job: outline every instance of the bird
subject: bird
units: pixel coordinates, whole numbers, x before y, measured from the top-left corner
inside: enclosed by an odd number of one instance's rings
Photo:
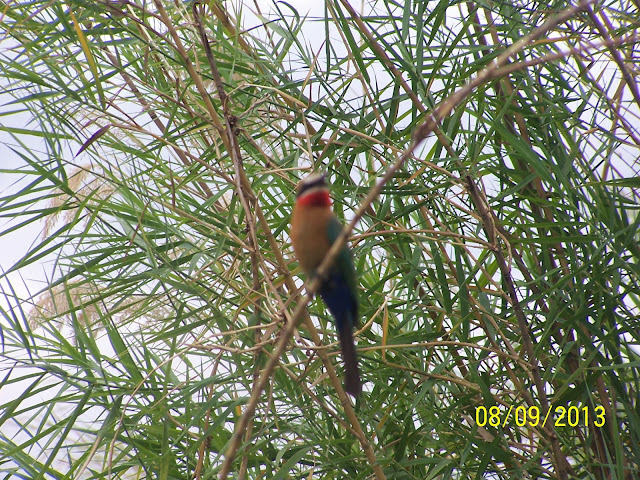
[[[343,230],[342,224],[334,214],[326,176],[321,173],[312,173],[303,179],[297,186],[296,199],[292,212],[290,236],[295,255],[301,268],[308,276],[313,277],[328,251]],[[358,304],[355,266],[350,246],[345,243],[333,263],[326,276],[322,280],[318,292],[335,320],[340,343],[345,372],[345,391],[355,397],[362,393],[362,388],[355,347],[353,332],[358,323]]]

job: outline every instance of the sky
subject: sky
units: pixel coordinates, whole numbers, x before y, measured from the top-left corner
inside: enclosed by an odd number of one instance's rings
[[[35,222],[9,234],[0,236],[0,270],[7,271],[27,253],[34,243],[40,240],[43,226],[41,222]],[[0,128],[0,198],[18,191],[34,178],[21,177],[4,172],[5,169],[9,170],[21,168],[25,163],[13,149],[22,150],[22,148],[11,135],[11,134]],[[24,277],[16,272],[9,275],[12,286],[24,297],[27,293],[27,284],[34,286],[43,276],[44,271],[42,265],[35,265],[25,269],[21,272]],[[15,128],[27,128],[30,115],[23,112],[0,116],[0,126]],[[0,93],[0,114],[15,110],[16,108],[6,104],[14,99],[6,93]],[[4,217],[0,208],[0,232],[4,232],[13,225],[23,221]],[[28,147],[37,151],[42,149],[41,139],[34,137],[27,137],[22,136],[21,140],[27,143]],[[0,296],[0,307],[6,307],[6,299]],[[6,285],[5,280],[0,280],[0,292]]]

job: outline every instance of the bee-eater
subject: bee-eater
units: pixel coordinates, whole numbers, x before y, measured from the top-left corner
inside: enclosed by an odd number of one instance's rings
[[[313,276],[333,243],[344,229],[332,210],[330,196],[325,176],[321,174],[311,174],[301,181],[297,189],[297,198],[293,209],[291,225],[291,238],[294,251],[300,265],[307,275]],[[356,285],[356,274],[352,255],[349,247],[346,243],[340,251],[319,289],[320,295],[335,319],[339,337],[345,369],[345,390],[353,396],[360,394],[362,390],[353,336],[353,330],[358,322],[358,305]]]

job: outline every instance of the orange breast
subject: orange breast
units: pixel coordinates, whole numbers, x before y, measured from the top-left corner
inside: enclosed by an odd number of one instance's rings
[[[297,259],[304,271],[308,274],[312,273],[318,266],[326,254],[330,246],[327,233],[327,224],[329,219],[333,214],[330,207],[318,206],[306,206],[295,204],[292,215],[291,238],[295,254]]]

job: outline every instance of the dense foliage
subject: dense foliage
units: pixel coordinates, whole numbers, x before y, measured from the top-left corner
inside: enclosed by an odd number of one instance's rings
[[[638,3],[625,0],[595,3],[384,1],[366,3],[331,0],[308,16],[282,1],[259,13],[256,5],[156,1],[5,1],[1,27],[2,132],[14,160],[1,171],[11,184],[0,196],[1,236],[26,249],[17,262],[3,265],[0,369],[0,470],[5,478],[216,478],[228,467],[232,478],[412,479],[445,478],[640,478],[639,170]],[[359,274],[361,322],[356,338],[365,390],[356,401],[344,395],[336,331],[320,301],[292,314],[303,303],[301,272],[293,258],[287,229],[297,181],[312,170],[327,171],[337,214],[347,222],[363,209],[350,238]],[[281,356],[277,346],[291,320],[299,324]],[[43,229],[36,243],[24,239],[35,225]],[[229,440],[240,424],[238,449]],[[366,200],[376,184],[381,194]],[[255,410],[246,407],[254,393]]]

